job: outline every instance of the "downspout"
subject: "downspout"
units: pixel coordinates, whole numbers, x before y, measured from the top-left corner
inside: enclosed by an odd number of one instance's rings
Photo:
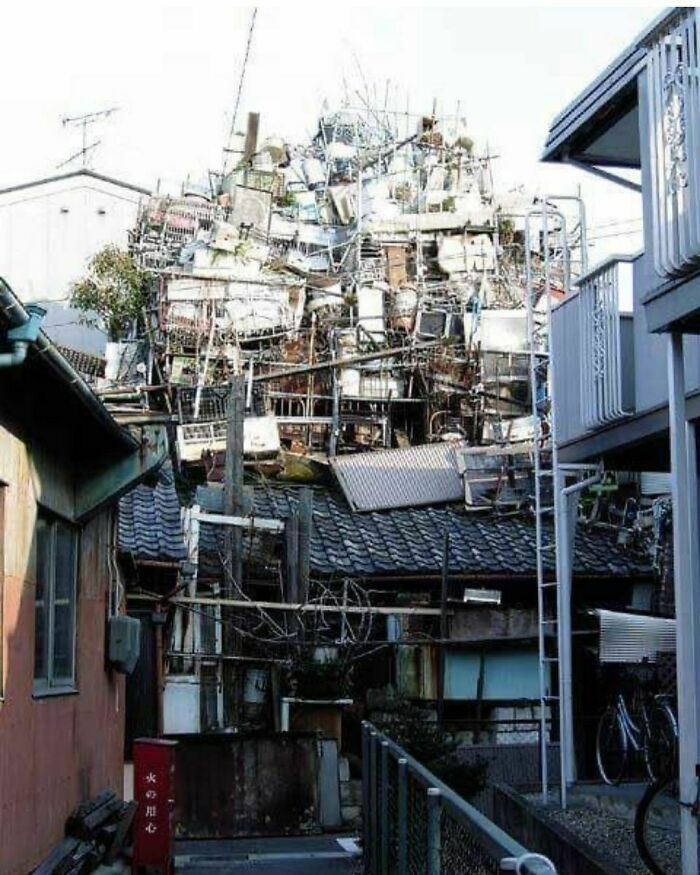
[[[44,308],[31,304],[26,307],[28,319],[20,324],[8,330],[7,339],[11,346],[11,351],[0,354],[0,369],[16,367],[24,363],[27,357],[29,346],[38,340],[39,333],[39,326],[46,312]]]
[[[555,503],[557,519],[555,544],[556,554],[556,576],[558,584],[559,684],[560,708],[560,755],[562,798],[562,807],[566,807],[566,788],[575,782],[575,762],[573,712],[572,644],[572,598],[573,554],[576,518],[575,510],[576,504],[569,501],[570,497],[576,496],[585,489],[599,482],[603,472],[602,465],[585,467],[596,471],[593,475],[566,486],[566,476],[572,473],[580,473],[583,466],[568,466],[562,463],[555,473]]]

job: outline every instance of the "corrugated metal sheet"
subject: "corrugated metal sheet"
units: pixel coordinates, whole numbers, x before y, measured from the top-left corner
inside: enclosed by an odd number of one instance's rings
[[[664,472],[641,472],[641,491],[642,495],[671,495],[671,477],[670,473]]]
[[[655,662],[659,652],[676,652],[676,620],[617,612],[601,609],[594,610],[600,621],[600,661],[604,663],[630,663]]]
[[[396,449],[331,458],[331,465],[346,498],[352,509],[356,511],[368,511],[442,503],[461,500],[463,496],[463,486],[457,463],[456,451],[466,446],[463,442],[439,443],[400,449]]]

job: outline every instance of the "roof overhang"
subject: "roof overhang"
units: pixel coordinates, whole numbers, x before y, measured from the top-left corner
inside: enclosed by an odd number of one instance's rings
[[[117,498],[165,461],[168,453],[166,428],[154,426],[132,433],[118,424],[102,402],[46,335],[40,330],[36,340],[30,343],[26,359],[21,363],[2,370],[0,381],[0,424],[28,445],[41,447],[72,470],[76,489],[76,519],[82,521]],[[29,318],[28,313],[6,283],[0,279],[0,348],[4,346],[6,329],[21,327]]]
[[[554,119],[550,127],[542,156],[543,161],[564,163],[569,162],[594,167],[612,167],[636,169],[640,167],[640,148],[637,83],[638,74],[644,69],[648,42],[656,31],[679,11],[672,7],[657,16],[631,44],[570,104]]]

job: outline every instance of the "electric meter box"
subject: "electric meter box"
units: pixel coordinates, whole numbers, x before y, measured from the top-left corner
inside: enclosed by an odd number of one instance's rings
[[[109,619],[108,632],[108,659],[110,664],[115,670],[125,674],[131,674],[137,664],[140,652],[141,624],[139,619],[127,616],[117,616]]]

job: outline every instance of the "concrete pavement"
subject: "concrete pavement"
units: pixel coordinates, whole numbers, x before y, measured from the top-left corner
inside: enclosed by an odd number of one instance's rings
[[[181,841],[176,842],[176,875],[245,875],[332,875],[355,875],[360,872],[360,850],[352,836],[305,836],[292,837],[229,840]]]

